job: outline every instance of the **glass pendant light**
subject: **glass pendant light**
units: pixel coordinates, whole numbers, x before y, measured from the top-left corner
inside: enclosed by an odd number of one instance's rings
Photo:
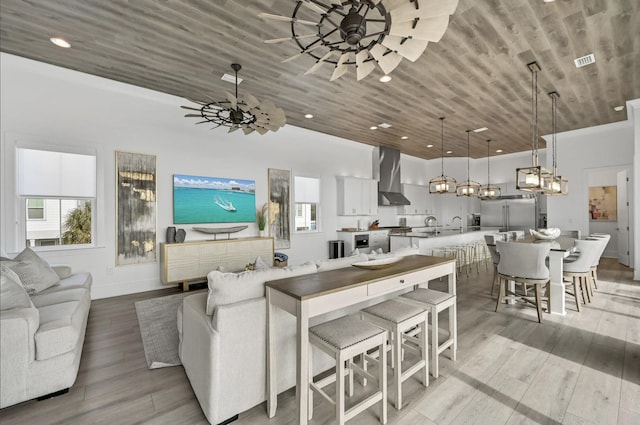
[[[429,193],[436,194],[449,194],[456,193],[457,182],[454,178],[444,175],[444,123],[445,117],[440,117],[441,123],[441,142],[442,150],[441,175],[430,180],[429,185]]]
[[[524,191],[537,192],[545,194],[551,192],[551,182],[553,178],[552,172],[544,168],[539,165],[538,146],[538,130],[537,123],[538,113],[537,102],[538,98],[537,81],[537,73],[541,70],[536,61],[527,65],[531,71],[532,75],[532,164],[530,167],[516,168],[516,189]]]
[[[563,178],[557,174],[557,144],[556,109],[557,99],[561,96],[555,91],[548,93],[552,100],[552,153],[553,161],[552,172],[551,193],[548,195],[568,195],[568,180]]]
[[[501,190],[499,186],[493,185],[490,184],[490,145],[491,139],[487,139],[487,184],[481,187],[479,193],[479,197],[483,199],[495,199],[500,198],[501,194]]]
[[[466,130],[467,134],[467,151],[468,156],[467,171],[467,180],[457,186],[456,192],[456,196],[475,197],[479,196],[479,191],[481,186],[478,182],[470,180],[470,132],[473,130]]]

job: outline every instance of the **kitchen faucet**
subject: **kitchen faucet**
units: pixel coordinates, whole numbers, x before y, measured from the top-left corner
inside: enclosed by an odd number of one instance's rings
[[[438,232],[437,227],[437,219],[436,217],[432,215],[428,215],[425,219],[425,225],[428,227],[430,227],[430,223],[433,221],[435,223],[434,227],[434,231],[437,235]]]
[[[452,225],[456,219],[459,219],[460,221],[460,228],[459,226],[460,233],[463,233],[462,218],[459,216],[454,216],[452,219]]]

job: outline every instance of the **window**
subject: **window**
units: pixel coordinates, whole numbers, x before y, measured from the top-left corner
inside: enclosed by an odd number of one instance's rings
[[[31,149],[17,148],[18,193],[24,207],[24,239],[27,246],[36,247],[59,245],[94,245],[94,205],[96,197],[96,155],[89,155]]]
[[[295,232],[315,232],[319,231],[319,218],[318,214],[319,208],[320,180],[316,178],[294,176],[295,200]]]
[[[44,211],[44,199],[27,199],[27,220],[42,220],[45,218]]]

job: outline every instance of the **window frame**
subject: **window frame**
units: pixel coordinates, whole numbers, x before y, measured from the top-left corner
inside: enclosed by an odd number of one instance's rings
[[[26,220],[29,221],[45,221],[46,219],[46,205],[45,198],[37,197],[29,197],[31,198],[26,198],[27,205],[25,206],[26,210]],[[42,210],[42,217],[38,218],[33,218],[29,216],[29,212],[30,210],[34,210],[37,209]],[[41,208],[37,208],[31,207],[27,204],[29,204],[29,200],[41,200],[42,202],[42,206]]]
[[[293,230],[294,234],[302,235],[307,234],[316,234],[322,232],[321,223],[321,208],[322,196],[321,192],[322,186],[322,181],[320,177],[312,175],[295,174],[293,179],[294,185],[293,208],[293,224],[294,222]],[[318,201],[314,203],[312,202],[298,202],[296,198],[297,195],[296,178],[316,179],[318,183]],[[315,229],[309,229],[299,230],[295,224],[299,205],[315,205]]]

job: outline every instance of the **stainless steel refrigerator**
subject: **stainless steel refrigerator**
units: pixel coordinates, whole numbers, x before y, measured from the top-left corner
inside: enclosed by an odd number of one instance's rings
[[[497,200],[481,200],[481,223],[482,227],[496,227],[503,231],[522,230],[535,229],[537,226],[537,203],[535,197],[528,197],[525,195],[504,196]]]

